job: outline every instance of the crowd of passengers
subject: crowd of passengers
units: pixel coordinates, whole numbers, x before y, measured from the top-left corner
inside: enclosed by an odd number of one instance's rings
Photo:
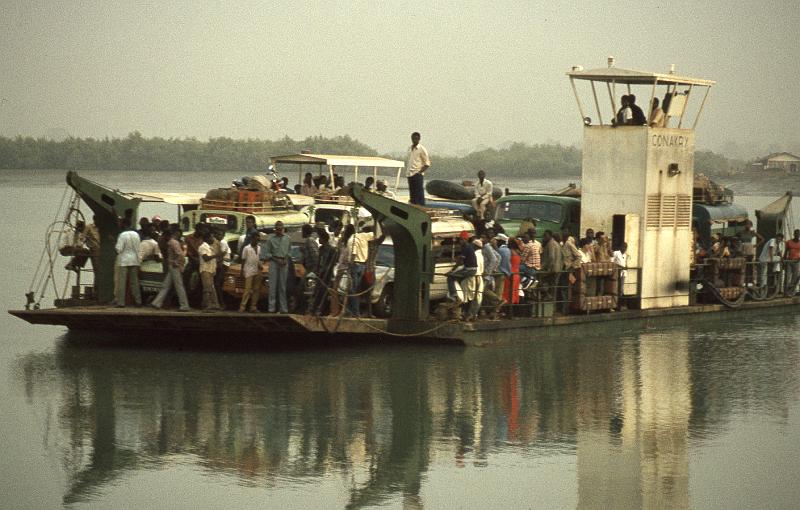
[[[157,219],[141,218],[138,230],[134,230],[128,217],[120,220],[121,232],[116,242],[115,305],[124,307],[128,291],[137,307],[142,304],[138,278],[139,266],[146,260],[162,262],[165,275],[162,288],[150,305],[160,309],[174,294],[180,311],[190,310],[186,289],[199,278],[202,289],[201,309],[211,311],[223,309],[222,284],[232,260],[240,262],[245,289],[238,310],[257,313],[263,275],[263,263],[268,261],[268,313],[288,313],[294,263],[303,264],[306,275],[315,275],[314,292],[308,296],[298,295],[305,300],[298,307],[308,314],[359,317],[369,306],[377,249],[385,237],[379,227],[344,225],[335,220],[332,225],[302,226],[301,259],[292,261],[290,238],[281,222],[275,223],[273,233],[266,235],[257,228],[253,216],[245,219],[245,234],[239,239],[239,253],[232,253],[222,230],[200,222],[193,233],[183,236],[179,225]],[[502,315],[504,305],[519,304],[529,288],[553,292],[574,282],[570,272],[586,262],[615,262],[624,271],[627,264],[626,244],[613,251],[605,233],[587,230],[584,238],[577,240],[567,232],[544,231],[541,241],[537,240],[536,222],[528,217],[515,235],[509,237],[498,223],[478,221],[475,235],[463,230],[452,248],[456,268],[447,274],[449,303],[464,308],[470,320],[482,314]]]
[[[751,221],[747,220],[743,230],[732,236],[727,236],[717,233],[712,237],[710,248],[703,245],[696,230],[693,231],[692,252],[692,266],[701,266],[710,258],[719,259],[742,258],[748,263],[747,272],[747,281],[761,288],[767,288],[770,274],[775,286],[787,296],[793,296],[797,294],[800,283],[800,230],[794,230],[792,239],[785,240],[783,233],[777,233],[772,239],[766,239],[755,230]]]

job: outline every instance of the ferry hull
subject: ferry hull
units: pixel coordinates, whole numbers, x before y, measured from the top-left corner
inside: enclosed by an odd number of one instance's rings
[[[354,318],[321,318],[308,315],[196,311],[184,312],[138,308],[76,307],[32,310],[10,310],[11,314],[32,324],[61,325],[73,330],[133,334],[141,338],[179,336],[190,346],[192,339],[225,347],[243,342],[264,346],[301,343],[305,341],[344,341],[350,339],[384,342],[456,343],[475,346],[492,344],[510,340],[532,340],[553,335],[574,335],[601,324],[618,323],[627,329],[642,327],[643,323],[694,320],[700,320],[709,314],[741,313],[751,311],[762,313],[797,312],[791,308],[800,305],[800,296],[759,302],[747,302],[735,310],[719,305],[702,305],[591,314],[469,322],[412,321]]]

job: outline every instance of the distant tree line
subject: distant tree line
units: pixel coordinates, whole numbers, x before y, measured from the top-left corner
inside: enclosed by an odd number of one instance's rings
[[[297,140],[286,137],[275,141],[254,139],[239,140],[223,137],[200,141],[194,138],[145,138],[137,131],[124,138],[68,138],[62,141],[55,141],[44,138],[20,137],[12,138],[0,137],[0,169],[49,169],[134,171],[138,170],[161,171],[210,171],[250,173],[263,173],[270,156],[299,153],[304,150],[319,153],[372,156],[379,155],[377,151],[347,135],[329,138],[318,136]],[[482,169],[493,175],[513,178],[538,177],[579,176],[581,171],[581,150],[575,147],[556,144],[537,144],[513,143],[508,148],[479,150],[462,157],[452,157],[432,154],[436,178],[452,179],[470,178]],[[728,175],[742,168],[744,164],[709,151],[697,151],[695,157],[695,170],[710,175]]]
[[[514,178],[535,177],[579,176],[581,171],[581,151],[575,147],[556,144],[540,144],[530,145],[522,143],[514,143],[503,149],[486,149],[471,153],[462,157],[445,157],[432,155],[436,175],[449,178],[474,177],[479,170],[483,170],[492,175]]]
[[[347,136],[328,138],[318,136],[297,140],[287,137],[275,141],[251,139],[239,140],[222,137],[202,141],[192,138],[181,139],[145,138],[138,132],[133,132],[125,138],[68,138],[62,141],[54,141],[43,138],[17,137],[12,139],[0,137],[0,169],[53,169],[134,171],[138,170],[161,171],[211,171],[253,173],[264,173],[270,156],[293,154],[306,150],[317,153],[377,155],[375,150]]]
[[[703,150],[699,150],[695,152],[695,159],[694,163],[695,173],[703,173],[710,176],[728,176],[744,171],[747,166],[745,162],[735,159],[730,159],[711,151]]]

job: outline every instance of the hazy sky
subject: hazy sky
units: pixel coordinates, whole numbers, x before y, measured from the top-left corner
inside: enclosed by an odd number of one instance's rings
[[[245,1],[73,2],[53,0],[0,0],[0,135],[41,135],[59,128],[74,136],[123,136],[136,129],[146,136],[263,138],[350,135],[378,149],[391,152],[407,146],[410,131],[419,130],[431,151],[452,152],[511,141],[580,143],[581,123],[565,72],[577,63],[588,69],[605,66],[608,54],[616,57],[617,66],[663,72],[674,62],[678,73],[717,80],[698,129],[698,146],[718,149],[731,140],[746,146],[776,144],[800,146],[800,8],[796,1],[679,0],[566,2],[552,1],[508,2],[443,2]]]

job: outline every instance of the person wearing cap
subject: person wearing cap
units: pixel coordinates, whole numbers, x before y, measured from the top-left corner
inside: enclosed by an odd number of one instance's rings
[[[431,163],[427,149],[419,143],[422,135],[418,132],[414,132],[411,136],[412,145],[408,149],[406,172],[409,186],[410,199],[409,202],[416,205],[425,206],[424,175],[425,171],[430,167]]]
[[[460,259],[463,264],[447,274],[448,299],[453,302],[456,306],[462,304],[462,300],[458,296],[456,284],[460,285],[466,279],[473,277],[477,274],[477,260],[474,246],[469,242],[470,234],[466,231],[461,231],[459,238],[459,242],[461,249]]]
[[[502,286],[504,291],[506,279],[511,277],[511,266],[510,259],[511,257],[510,248],[507,243],[509,239],[507,235],[501,233],[496,235],[495,238],[497,249],[500,259],[498,266],[498,270],[504,279]],[[499,296],[503,296],[504,292],[495,289]]]
[[[485,214],[487,204],[489,204],[492,200],[493,185],[491,181],[485,178],[485,172],[481,169],[478,173],[478,182],[474,188],[474,197],[471,201],[473,208],[476,210],[478,219],[483,219]]]
[[[784,237],[782,233],[778,233],[774,238],[769,240],[763,247],[759,259],[760,265],[759,286],[763,288],[767,286],[767,279],[770,263],[773,263],[773,272],[778,274],[775,275],[776,285],[780,284],[781,260],[781,256],[785,251]]]
[[[377,180],[375,186],[375,193],[386,197],[392,199],[396,199],[396,195],[391,191],[387,190],[387,185],[385,180]]]

